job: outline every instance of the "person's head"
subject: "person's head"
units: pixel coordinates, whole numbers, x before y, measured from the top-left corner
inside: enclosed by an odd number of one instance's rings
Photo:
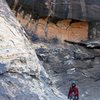
[[[76,82],[74,81],[72,81],[72,86],[76,86]]]

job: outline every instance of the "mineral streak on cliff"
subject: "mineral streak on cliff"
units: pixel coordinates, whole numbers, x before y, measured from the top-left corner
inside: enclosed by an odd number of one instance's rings
[[[32,19],[37,20],[41,22],[38,23],[39,22],[35,21],[35,25],[34,27],[29,25],[29,27],[32,27],[31,30],[36,33],[40,35],[39,36],[45,37],[47,34],[48,38],[55,37],[60,38],[62,42],[64,40],[69,40],[77,42],[77,41],[89,39],[93,39],[98,38],[100,37],[99,32],[100,34],[100,21],[99,23],[100,17],[100,2],[97,0],[77,0],[76,1],[72,0],[36,0],[16,0],[19,1],[18,5],[15,10],[18,12],[20,11],[24,11],[24,17],[28,14],[30,14]],[[66,27],[68,27],[69,22],[64,21],[65,19],[69,19],[81,21],[83,22],[77,23],[77,22],[73,24],[66,30]],[[15,7],[13,2],[12,4],[11,2],[11,1],[14,2],[14,0],[7,0],[11,7],[11,4],[12,6],[11,8]],[[58,24],[57,23],[58,22],[59,24],[59,20],[64,20],[61,22],[60,29]],[[23,23],[24,25],[27,23],[25,19],[23,22],[21,18],[22,25]],[[40,20],[40,18],[44,18],[45,16],[46,20],[46,21],[43,20],[42,22]],[[46,28],[44,28],[47,22],[48,22],[48,29]],[[52,23],[55,23],[56,23],[56,25],[55,24]],[[18,19],[20,19],[19,17]],[[48,20],[50,21],[47,21]]]

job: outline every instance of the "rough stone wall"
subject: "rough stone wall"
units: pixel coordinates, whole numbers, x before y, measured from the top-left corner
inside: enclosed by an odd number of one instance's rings
[[[50,7],[52,11],[52,12],[51,16],[54,17],[61,19],[73,19],[78,20],[85,21],[89,22],[88,39],[92,39],[99,38],[100,36],[99,37],[100,30],[99,32],[100,22],[98,22],[100,19],[100,1],[96,0],[87,0],[89,1],[85,0],[41,0],[43,1],[39,0],[32,0],[34,1],[28,0],[30,1],[26,0],[21,0],[23,1],[23,5],[25,6],[29,6],[30,4],[30,7],[32,6],[32,9],[33,10],[37,13],[34,13],[40,16],[38,17],[45,17],[43,16],[47,17],[49,13]],[[80,40],[84,40],[83,38]],[[6,0],[8,1],[10,0]],[[33,7],[32,4],[33,5],[34,5]]]
[[[94,20],[100,20],[100,1],[96,0],[51,0],[52,9],[54,12],[54,16],[61,18],[68,18],[82,20],[89,20],[87,21]]]
[[[91,21],[90,23],[89,21],[89,26],[88,35],[88,39],[95,39],[100,38],[100,21]]]
[[[73,19],[75,19],[84,21],[85,20],[89,22],[89,28],[90,26],[88,33],[89,33],[88,36],[89,39],[99,38],[100,36],[99,37],[100,30],[99,32],[100,22],[98,22],[100,19],[100,1],[98,0],[50,0],[52,1],[51,6],[52,4],[52,9],[54,13],[53,16],[58,17],[62,19],[70,19],[68,18]]]
[[[5,1],[6,0],[0,0],[0,100],[67,100],[67,97],[62,94],[49,84],[49,77],[42,65],[38,59],[34,50],[31,46],[30,42],[29,41],[26,37],[26,34],[24,30],[21,25],[17,22],[14,16],[7,5]]]

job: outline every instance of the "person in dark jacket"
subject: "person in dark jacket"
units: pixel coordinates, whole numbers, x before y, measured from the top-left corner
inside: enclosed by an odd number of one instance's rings
[[[68,99],[73,100],[79,100],[79,94],[78,87],[77,87],[75,82],[73,81],[71,86],[69,90],[68,97]]]

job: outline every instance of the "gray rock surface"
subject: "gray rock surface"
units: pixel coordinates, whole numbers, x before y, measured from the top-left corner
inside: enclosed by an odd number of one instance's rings
[[[38,59],[33,48],[32,47],[30,41],[26,38],[26,34],[24,30],[21,25],[17,22],[14,16],[11,12],[5,1],[6,0],[0,0],[0,100],[67,100],[67,97],[65,96],[57,90],[56,91],[55,87],[48,84],[49,80],[49,77],[45,70]]]
[[[20,0],[19,3],[22,3],[20,4],[25,5],[24,8],[22,9],[27,10],[28,7],[29,9],[29,10],[33,10],[35,13],[36,14],[40,16],[41,17],[47,16],[49,12],[50,8],[49,10],[50,7],[53,12],[52,14],[55,18],[56,17],[63,19],[69,18],[72,19],[83,20],[92,21],[96,20],[96,21],[100,20],[100,1],[98,0],[41,0],[43,1],[39,0]],[[13,0],[7,0],[7,1],[10,6],[13,5]],[[27,6],[26,9],[25,6],[26,6]]]
[[[48,0],[46,1],[51,1],[50,4],[52,5],[52,9],[54,12],[54,16],[61,18],[68,18],[82,20],[89,20],[87,21],[92,20],[100,20],[100,1],[98,0]]]
[[[52,80],[52,85],[55,86],[56,86],[56,88],[64,94],[67,95],[68,93],[69,88],[71,84],[71,81],[74,80],[76,81],[77,85],[79,88],[80,96],[80,100],[99,100],[100,92],[100,86],[99,88],[100,80],[100,49],[86,48],[84,46],[80,46],[76,44],[71,44],[67,43],[63,45],[61,44],[56,45],[54,44],[42,43],[45,45],[41,47],[36,49],[37,54],[40,60],[42,61],[45,68],[47,72]]]
[[[77,44],[72,44],[58,45],[48,44],[42,43],[46,45],[44,46],[40,47],[40,43],[35,47],[34,45],[30,44],[29,40],[25,37],[27,36],[24,30],[21,26],[16,20],[4,0],[0,0],[0,8],[1,6],[0,13],[0,99],[3,100],[34,100],[47,100],[67,100],[66,96],[68,92],[69,87],[72,80],[76,80],[79,88],[80,94],[80,100],[99,100],[100,94],[100,56],[99,43],[100,45],[99,39],[88,41],[84,43],[85,45],[89,47],[90,48],[86,48],[82,46],[78,46]],[[34,47],[39,49],[36,49],[37,55],[35,54]],[[92,4],[91,4],[90,0],[87,2],[92,6],[94,5]],[[78,12],[77,15],[81,15]],[[40,62],[37,57],[38,56],[40,60]],[[98,3],[96,6],[95,4],[96,8],[99,3]],[[91,13],[92,15],[92,11],[90,9]],[[95,20],[94,18],[93,16],[93,20]],[[75,7],[74,3],[73,4]]]

